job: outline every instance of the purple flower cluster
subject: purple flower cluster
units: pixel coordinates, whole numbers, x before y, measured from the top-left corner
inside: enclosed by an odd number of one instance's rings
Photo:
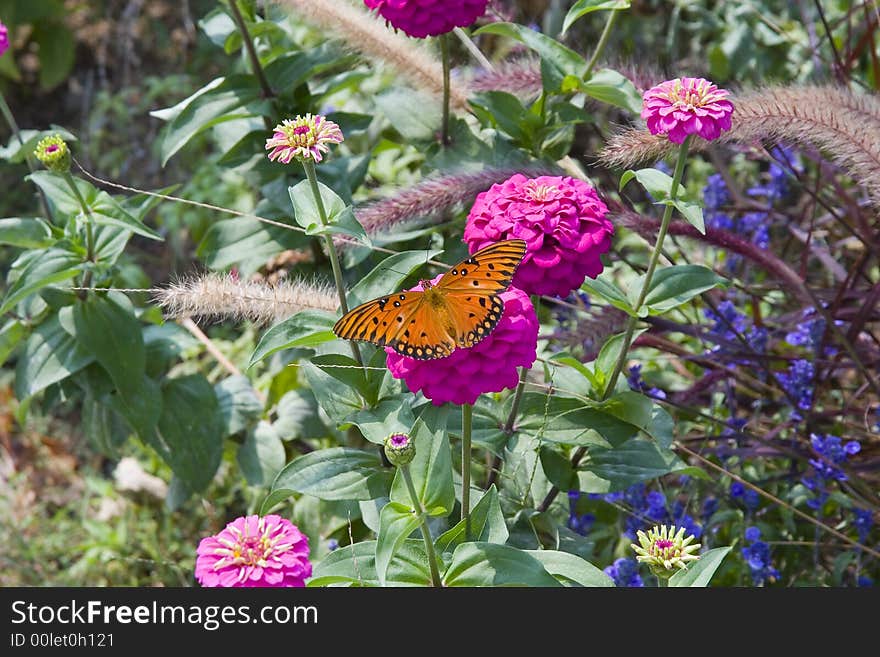
[[[791,411],[790,418],[799,422],[803,417],[797,410],[809,410],[813,404],[815,368],[811,361],[803,359],[797,359],[792,362],[787,371],[776,374],[779,381],[790,398],[794,400],[796,408]]]
[[[814,509],[821,509],[828,498],[827,484],[837,481],[847,481],[847,474],[839,467],[847,462],[850,456],[857,453],[862,449],[857,441],[850,441],[844,444],[839,436],[811,434],[811,445],[818,458],[809,459],[809,463],[813,470],[813,474],[803,477],[801,481],[813,494],[812,498],[807,501],[807,505]]]
[[[638,567],[638,563],[633,559],[623,558],[619,558],[612,565],[605,568],[604,572],[614,580],[615,586],[620,587],[644,587],[644,583],[639,574]]]
[[[874,524],[873,513],[869,510],[854,508],[853,511],[855,517],[854,524],[857,531],[860,543],[865,544],[867,543],[867,539]]]
[[[719,343],[711,351],[716,354],[729,353],[738,355],[735,362],[745,364],[749,362],[751,358],[741,356],[746,346],[741,343],[740,338],[744,339],[750,350],[756,354],[762,354],[766,352],[769,337],[766,329],[753,326],[751,321],[742,314],[731,301],[725,300],[718,304],[716,312],[710,308],[704,309],[704,316],[713,323],[708,330],[708,337],[713,338]]]
[[[767,582],[771,583],[780,578],[780,572],[772,566],[769,545],[765,542],[760,540],[761,532],[757,527],[751,526],[745,530],[745,539],[751,544],[741,549],[742,555],[749,568],[753,583],[757,586],[761,586]]]
[[[666,399],[666,392],[654,386],[650,386],[642,379],[641,374],[642,364],[635,364],[630,367],[628,371],[627,381],[631,389],[657,399]]]
[[[596,520],[596,516],[590,513],[579,513],[577,506],[581,496],[580,491],[569,491],[568,495],[569,499],[569,517],[567,525],[571,530],[585,537],[592,527]]]
[[[742,483],[735,481],[730,484],[729,495],[736,500],[741,500],[746,509],[750,511],[757,509],[760,504],[760,497],[757,492],[750,488],[746,488]]]

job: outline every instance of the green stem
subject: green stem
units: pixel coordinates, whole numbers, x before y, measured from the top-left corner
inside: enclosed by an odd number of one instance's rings
[[[449,133],[450,111],[450,71],[451,67],[450,60],[450,51],[448,39],[448,34],[443,34],[438,37],[440,42],[443,73],[443,100],[442,115],[441,138],[443,146],[447,146],[451,143]]]
[[[603,395],[604,400],[613,392],[620,374],[626,363],[633,335],[638,319],[638,313],[641,308],[648,293],[662,250],[663,243],[667,234],[674,209],[674,205],[670,204],[665,206],[658,234],[638,299],[633,309],[635,313],[628,321],[620,354]],[[670,192],[670,201],[674,201],[677,197],[682,178],[692,136],[688,136],[680,148],[673,176],[672,185]]]
[[[243,16],[240,11],[237,5],[237,0],[230,0],[229,4],[236,24],[241,35],[253,72],[257,78],[261,88],[264,98],[272,98],[277,96],[269,83],[259,59],[252,39]]]
[[[462,484],[461,517],[465,522],[465,532],[467,540],[471,540],[470,511],[471,460],[471,447],[472,429],[473,407],[469,404],[464,404],[461,406],[462,412],[462,454],[461,452]]]
[[[76,197],[85,217],[86,229],[86,239],[87,261],[94,263],[95,259],[93,225],[93,218],[90,208],[81,194],[72,176],[69,172],[64,172],[62,175]],[[82,287],[87,288],[91,286],[92,271],[86,270],[83,275]]]
[[[403,465],[398,467],[403,477],[414,507],[419,514],[420,522],[420,527],[424,542],[429,564],[433,586],[438,587],[442,587],[442,581],[440,577],[435,551],[426,520],[427,514],[416,492],[409,469],[409,465]]]
[[[2,114],[12,133],[19,143],[19,145],[23,147],[25,143],[21,134],[20,129],[15,119],[13,114],[6,101],[4,95],[0,91],[0,114]],[[50,221],[54,221],[45,195],[42,189],[39,189],[40,200],[44,214]],[[35,167],[33,161],[32,153],[25,153],[25,160],[28,168],[31,173],[35,173]]]
[[[667,578],[657,576],[658,583],[658,587],[660,587],[664,588],[669,587],[669,583]]]
[[[609,40],[612,29],[616,21],[619,11],[617,10],[612,10],[609,15],[602,33],[594,51],[588,63],[584,78],[588,80],[593,70],[605,48]]]
[[[331,234],[325,234],[324,239],[330,260],[340,304],[343,314],[348,313],[349,309],[346,297],[343,276],[337,252]],[[315,201],[322,224],[326,227],[329,223],[318,183],[315,164],[311,159],[304,159],[302,163]],[[351,348],[354,358],[362,368],[363,362],[357,343],[351,342]]]
[[[603,401],[613,393],[618,379],[626,363],[629,349],[632,341],[632,337],[638,320],[638,312],[643,304],[646,297],[661,254],[663,243],[669,227],[674,206],[670,204],[665,207],[658,235],[640,293],[634,308],[635,313],[628,321],[620,354],[602,396]],[[677,197],[682,178],[692,136],[688,136],[682,144],[680,148],[673,176],[672,185],[670,192],[670,200],[674,201]],[[559,493],[559,489],[553,486],[537,509],[542,512],[547,510]],[[586,447],[580,446],[571,458],[572,469],[576,468],[586,454]]]

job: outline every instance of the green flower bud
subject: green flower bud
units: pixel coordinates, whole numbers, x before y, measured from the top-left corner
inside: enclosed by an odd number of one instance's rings
[[[416,453],[414,441],[407,434],[399,433],[388,435],[384,442],[384,451],[389,461],[394,465],[399,467],[409,464],[414,458]]]
[[[664,526],[654,527],[646,533],[640,530],[636,534],[640,545],[631,544],[632,549],[636,552],[638,561],[649,565],[650,569],[657,577],[667,579],[679,570],[687,569],[687,563],[699,559],[700,555],[694,554],[702,545],[698,543],[693,543],[696,537],[692,535],[685,537],[685,528],[681,528],[676,532],[675,526]]]
[[[56,134],[51,136],[43,138],[37,145],[34,152],[35,157],[49,170],[56,173],[65,173],[69,171],[71,162],[71,155],[67,145],[60,135]]]

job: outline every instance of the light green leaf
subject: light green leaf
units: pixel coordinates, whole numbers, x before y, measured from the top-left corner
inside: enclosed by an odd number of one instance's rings
[[[673,178],[667,174],[654,168],[647,168],[638,170],[627,170],[621,177],[619,187],[622,190],[628,182],[635,178],[657,203],[667,205],[671,204],[678,209],[685,219],[701,233],[705,235],[705,228],[701,203],[696,199],[691,197],[684,186],[679,184],[675,200],[670,199],[672,188]]]
[[[560,586],[559,582],[551,576],[539,561],[527,552],[510,546],[482,542],[462,543],[455,549],[448,567],[442,577],[445,586],[457,587],[510,586],[549,587]]]
[[[82,258],[65,250],[54,248],[48,248],[37,257],[31,259],[8,289],[0,307],[0,314],[4,314],[14,307],[18,302],[46,287],[72,278],[78,274],[83,268]]]
[[[429,514],[434,515],[448,515],[453,509],[455,502],[452,471],[451,451],[446,431],[447,409],[430,405],[421,414],[411,430],[410,435],[416,446],[416,455],[409,467],[417,495]],[[391,500],[406,505],[411,503],[411,499],[402,476],[396,475],[390,495]]]
[[[16,319],[10,319],[0,330],[0,365],[4,364],[11,353],[28,333],[27,327],[20,321]]]
[[[662,449],[654,442],[637,436],[618,446],[611,448],[591,446],[588,451],[588,457],[579,468],[580,490],[590,493],[602,493],[625,489],[629,486],[662,476],[681,469],[684,465],[672,451]]]
[[[630,0],[578,0],[570,9],[565,18],[563,23],[562,34],[564,35],[568,30],[577,20],[586,15],[595,11],[604,10],[624,10],[630,7]]]
[[[57,315],[50,315],[47,319],[35,328],[26,341],[16,363],[15,390],[17,399],[24,401],[53,384],[81,370],[95,360],[94,355],[80,345],[62,326]]]
[[[523,25],[500,22],[487,25],[477,30],[474,34],[496,34],[516,40],[538,53],[541,59],[553,65],[563,76],[570,75],[583,78],[587,69],[587,62],[576,52],[568,48],[552,38]]]
[[[636,315],[626,293],[617,286],[610,277],[606,276],[595,279],[591,279],[587,278],[580,288],[591,294],[598,296],[617,308],[632,316]]]
[[[254,389],[247,377],[240,375],[234,375],[222,380],[214,386],[215,394],[217,398],[221,424],[221,431],[224,437],[230,436],[251,427],[258,421],[263,409],[263,405],[258,398]]]
[[[629,111],[637,116],[641,113],[643,102],[642,96],[630,80],[615,70],[609,69],[602,69],[593,73],[589,79],[580,83],[579,88],[582,92],[597,100]]]
[[[703,553],[697,562],[691,562],[687,569],[675,573],[669,580],[669,587],[707,587],[720,564],[732,548],[728,546],[713,549]]]
[[[313,587],[337,585],[364,586],[376,587],[380,585],[376,570],[376,541],[363,541],[333,551],[314,567],[313,575],[307,586]],[[431,586],[431,577],[422,540],[405,540],[391,561],[386,571],[386,583],[395,586]]]
[[[4,244],[28,249],[45,248],[54,243],[50,227],[42,220],[38,218],[5,218],[0,220],[0,244]]]
[[[363,371],[352,358],[338,354],[330,354],[312,358],[311,362],[307,360],[300,361],[300,366],[319,404],[333,421],[339,423],[346,422],[353,412],[362,410],[367,404],[362,395],[365,385]]]
[[[663,313],[684,303],[706,291],[725,284],[726,280],[707,267],[695,264],[664,267],[655,272],[645,299],[645,303],[653,314]]]
[[[320,450],[299,456],[285,466],[278,475],[272,485],[272,492],[284,490],[294,493],[301,493],[327,500],[367,500],[382,496],[387,496],[391,478],[391,471],[383,467],[377,452],[341,447]]]
[[[380,512],[380,527],[377,540],[375,560],[377,576],[382,586],[386,585],[386,574],[389,564],[406,539],[417,529],[421,521],[420,516],[409,506],[392,501],[385,505]]]
[[[206,232],[197,249],[197,254],[211,270],[222,270],[234,265],[238,266],[242,275],[246,276],[265,264],[268,259],[287,249],[301,248],[309,240],[301,231],[264,223],[251,216],[242,216],[237,218],[214,222]]]
[[[565,552],[550,550],[527,550],[526,553],[538,560],[551,575],[560,579],[564,583],[572,583],[584,587],[614,587],[614,581],[600,569],[579,556]]]
[[[398,290],[405,280],[417,269],[439,254],[440,250],[422,250],[418,251],[406,251],[394,254],[386,258],[378,264],[365,276],[356,283],[349,293],[349,298],[352,305],[359,304]]]
[[[299,347],[313,347],[336,339],[335,334],[331,330],[337,319],[325,312],[314,310],[303,310],[273,326],[263,334],[248,364],[247,369],[252,367],[261,360],[281,350]]]
[[[500,504],[497,488],[493,484],[473,507],[470,514],[471,535],[473,540],[490,543],[503,544],[507,541],[509,534]],[[438,537],[435,542],[436,550],[440,553],[449,552],[459,545],[467,541],[466,530],[466,522],[464,518],[454,526]]]
[[[261,421],[253,430],[249,432],[244,442],[240,446],[237,453],[237,460],[245,477],[250,485],[259,486],[266,485],[274,479],[285,463],[285,452],[284,445],[272,426],[269,422]]]
[[[357,425],[366,439],[373,443],[383,444],[385,438],[393,433],[410,433],[415,422],[411,406],[412,394],[402,400],[397,398],[384,400],[374,408],[362,410],[350,416],[348,420]]]

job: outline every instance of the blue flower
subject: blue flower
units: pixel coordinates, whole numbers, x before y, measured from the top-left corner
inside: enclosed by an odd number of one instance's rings
[[[704,206],[707,211],[717,210],[730,203],[730,198],[729,191],[723,177],[717,173],[710,175],[707,179],[707,183],[703,190],[703,196]]]
[[[862,575],[858,578],[857,583],[857,587],[872,587],[874,583],[870,577]]]
[[[858,533],[860,543],[865,544],[869,534],[873,526],[873,513],[869,510],[854,508],[853,511],[855,518],[854,524]]]
[[[337,539],[332,538],[327,541],[327,547],[329,551],[333,551],[339,548],[339,543]]]
[[[754,510],[758,508],[760,504],[760,495],[755,491],[751,489],[747,489],[744,493],[743,498],[743,502],[748,510]]]
[[[746,547],[742,548],[741,553],[749,568],[753,583],[758,586],[762,585],[766,582],[773,582],[780,578],[780,572],[772,566],[769,545],[762,541],[758,540]],[[753,527],[749,529],[757,529]]]
[[[737,498],[742,497],[744,493],[745,489],[744,485],[740,481],[735,481],[731,483],[729,491],[732,498]]]
[[[638,563],[633,559],[619,558],[612,565],[605,568],[604,572],[614,580],[615,586],[622,587],[643,587],[644,585],[638,571]]]
[[[709,518],[718,510],[719,503],[716,498],[707,498],[703,503],[701,514],[704,523],[708,522]]]
[[[754,542],[759,540],[761,536],[761,532],[759,528],[755,526],[749,526],[745,531],[745,539],[750,542]]]
[[[804,359],[799,359],[792,362],[787,372],[782,372],[777,375],[780,382],[789,396],[794,399],[798,409],[809,410],[813,403],[813,385],[815,374],[815,369],[812,362]]]

